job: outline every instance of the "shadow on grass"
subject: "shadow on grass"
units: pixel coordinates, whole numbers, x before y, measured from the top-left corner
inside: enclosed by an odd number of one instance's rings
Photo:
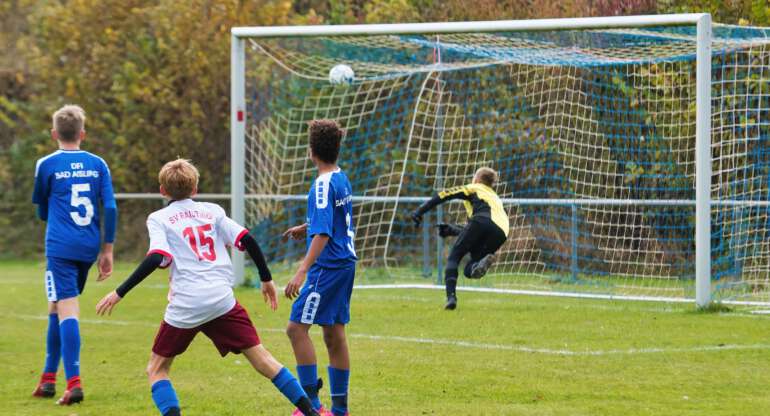
[[[730,313],[734,312],[734,309],[725,304],[718,302],[713,302],[704,307],[699,307],[695,309],[692,313],[699,314],[713,314]]]

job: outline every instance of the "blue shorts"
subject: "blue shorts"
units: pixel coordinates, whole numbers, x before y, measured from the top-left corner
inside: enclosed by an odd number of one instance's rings
[[[45,283],[46,293],[48,301],[54,302],[78,296],[84,289],[89,270],[94,263],[53,257],[48,257],[45,278]]]
[[[292,307],[290,321],[303,324],[333,325],[334,324],[347,324],[350,319],[350,304],[355,274],[355,265],[346,268],[331,269],[313,265],[308,273],[306,281]]]

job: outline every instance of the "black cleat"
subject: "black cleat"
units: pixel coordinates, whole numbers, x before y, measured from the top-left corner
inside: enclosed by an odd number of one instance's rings
[[[33,393],[33,397],[47,398],[54,397],[56,392],[55,383],[41,382],[37,387]]]
[[[475,279],[479,279],[485,275],[491,266],[495,263],[496,259],[496,254],[488,254],[480,260],[475,264],[473,266],[469,277]]]
[[[68,406],[73,404],[82,402],[84,398],[83,391],[81,387],[75,387],[70,390],[66,390],[61,398],[57,402],[58,405],[64,405]]]
[[[181,412],[179,408],[173,407],[174,408],[170,408],[163,416],[181,416]]]
[[[447,296],[447,301],[444,308],[446,310],[455,310],[457,306],[457,300],[456,296]]]

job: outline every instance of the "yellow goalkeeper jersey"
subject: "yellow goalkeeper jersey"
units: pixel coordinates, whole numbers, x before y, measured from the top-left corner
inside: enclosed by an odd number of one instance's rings
[[[500,198],[492,188],[486,185],[479,183],[471,183],[472,184],[447,189],[438,193],[438,196],[442,202],[453,199],[462,199],[468,215],[469,219],[475,217],[488,217],[504,232],[507,238],[509,231],[509,218],[507,213],[504,209]]]

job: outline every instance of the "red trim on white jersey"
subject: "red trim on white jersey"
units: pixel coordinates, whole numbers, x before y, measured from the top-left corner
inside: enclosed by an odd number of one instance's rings
[[[240,251],[244,251],[246,249],[242,246],[241,241],[241,239],[249,233],[249,229],[244,229],[244,230],[240,232],[238,236],[236,238],[234,243],[234,247]]]
[[[147,256],[154,254],[160,254],[166,258],[168,259],[168,260],[167,264],[159,266],[162,269],[168,268],[173,260],[173,256],[164,250],[156,249],[155,249],[148,251]]]

